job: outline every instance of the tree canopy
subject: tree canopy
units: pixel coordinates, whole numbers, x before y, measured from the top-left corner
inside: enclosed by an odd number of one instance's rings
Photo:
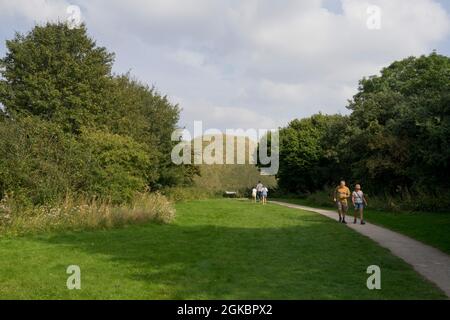
[[[110,198],[115,202],[128,201],[134,192],[163,187],[170,179],[170,184],[181,184],[191,180],[192,170],[176,167],[170,162],[171,134],[176,128],[179,117],[179,108],[155,90],[141,83],[129,74],[121,75],[111,74],[115,55],[90,38],[84,25],[79,28],[69,29],[65,23],[49,23],[42,26],[36,26],[27,34],[16,34],[14,39],[6,41],[7,53],[0,61],[0,102],[5,108],[1,110],[0,163],[0,193],[12,192],[35,203],[42,203],[58,199],[68,193],[82,194]]]
[[[424,193],[442,196],[450,190],[450,184],[447,177],[450,173],[450,58],[436,53],[427,56],[411,57],[394,63],[380,71],[380,75],[362,79],[357,93],[349,103],[348,107],[351,113],[348,117],[318,115],[305,119],[293,121],[281,131],[280,164],[280,186],[291,192],[313,192],[322,189],[331,183],[336,183],[343,178],[355,183],[364,183],[367,189],[379,194],[419,194]]]

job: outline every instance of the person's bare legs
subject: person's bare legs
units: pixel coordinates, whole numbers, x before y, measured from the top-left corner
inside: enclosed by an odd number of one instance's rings
[[[343,221],[341,222],[346,223],[346,216],[348,212],[348,205],[343,205],[342,213],[343,217]]]
[[[365,224],[364,219],[364,213],[363,215],[364,208],[361,207],[360,210],[360,218],[361,224]]]
[[[357,222],[358,209],[356,207],[354,210],[354,224],[358,223]]]

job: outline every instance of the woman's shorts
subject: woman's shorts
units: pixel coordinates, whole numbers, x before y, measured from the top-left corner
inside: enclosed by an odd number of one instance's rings
[[[355,203],[354,207],[355,207],[356,210],[364,209],[364,204],[362,203]]]

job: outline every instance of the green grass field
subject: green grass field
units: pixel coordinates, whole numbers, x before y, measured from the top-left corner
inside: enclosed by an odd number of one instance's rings
[[[4,238],[0,240],[0,298],[5,299],[290,299],[445,299],[444,294],[416,273],[406,264],[370,240],[331,220],[315,214],[273,205],[263,206],[236,200],[209,200],[177,204],[177,217],[175,222],[169,225],[150,224],[106,231],[40,235],[20,238]],[[379,265],[382,271],[382,290],[369,291],[366,286],[367,275],[366,270],[369,265]],[[69,291],[66,287],[66,268],[70,265],[79,265],[81,269],[81,290]]]
[[[446,213],[424,213],[420,212],[410,213],[401,213],[389,212],[369,209],[365,209],[365,219],[370,222],[398,232],[408,236],[439,249],[446,253],[450,254],[450,214]],[[296,204],[315,207],[309,204],[305,201],[301,199],[280,199],[280,201]],[[352,206],[348,211],[352,218],[354,213]],[[333,210],[334,206],[324,207]],[[354,221],[351,217],[348,221]]]

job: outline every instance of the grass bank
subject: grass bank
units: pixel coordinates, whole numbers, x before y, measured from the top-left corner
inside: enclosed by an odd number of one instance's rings
[[[7,299],[441,299],[446,298],[436,287],[422,278],[409,266],[370,240],[320,215],[273,205],[262,206],[253,204],[248,201],[228,200],[206,200],[176,203],[177,216],[173,223],[136,225],[118,229],[89,232],[45,234],[0,240],[0,298]],[[382,290],[371,291],[366,288],[366,270],[369,265],[379,265],[382,271]],[[66,268],[70,265],[78,265],[81,269],[81,290],[69,291],[66,287]]]

